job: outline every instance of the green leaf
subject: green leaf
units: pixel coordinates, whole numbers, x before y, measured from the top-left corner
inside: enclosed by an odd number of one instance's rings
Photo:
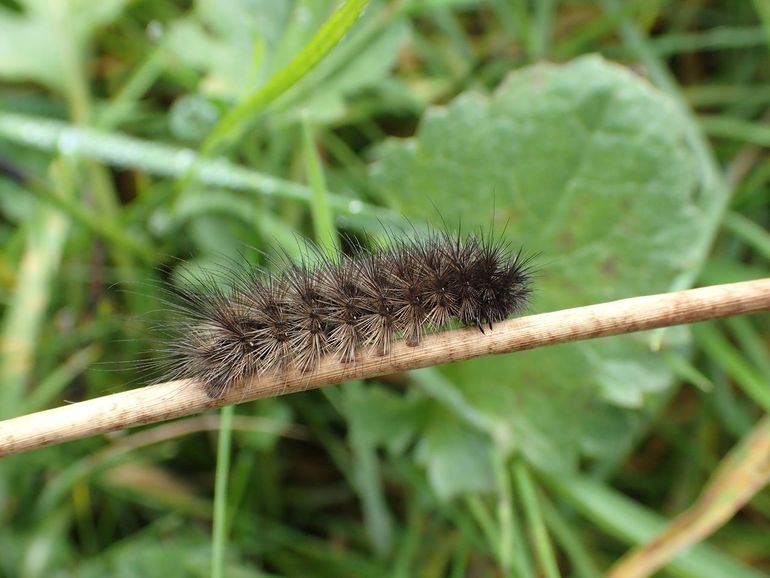
[[[186,528],[179,524],[166,522],[164,526],[172,526],[177,539],[170,543],[162,540],[163,532],[170,531],[161,524],[119,543],[97,556],[91,557],[83,563],[79,573],[83,578],[95,578],[101,576],[113,576],[117,578],[137,578],[141,576],[149,578],[183,578],[207,575],[209,562],[207,558],[210,552],[204,539],[195,528]],[[233,565],[227,568],[228,576],[241,577],[248,575],[255,576],[263,576],[263,574],[246,573],[246,568]]]
[[[493,447],[489,437],[472,429],[441,406],[436,406],[431,413],[416,449],[416,460],[426,467],[430,484],[440,498],[447,499],[465,492],[490,491],[494,486],[491,462],[490,458]]]
[[[382,387],[374,386],[364,389],[350,390],[346,395],[347,413],[351,428],[364,445],[373,447],[380,446],[387,448],[393,454],[401,454],[413,439],[425,420],[425,402],[415,391],[402,397]]]
[[[585,57],[564,65],[539,65],[514,72],[491,97],[464,93],[447,107],[429,110],[414,138],[388,142],[381,150],[372,175],[378,186],[388,191],[390,204],[411,218],[454,229],[461,221],[463,228],[500,236],[536,256],[535,292],[530,310],[534,313],[668,290],[677,278],[696,267],[698,242],[712,233],[702,219],[701,207],[710,200],[697,195],[694,161],[682,135],[682,119],[668,98],[629,71],[596,57]],[[674,377],[660,355],[651,349],[648,333],[553,347],[457,364],[444,369],[472,406],[497,422],[510,439],[497,438],[521,449],[528,459],[546,468],[574,469],[582,447],[598,457],[612,454],[639,422],[632,415],[648,408],[648,401],[672,387]],[[682,348],[690,341],[686,330],[666,330],[662,347]],[[602,431],[614,437],[613,443],[598,443]]]
[[[127,0],[108,0],[97,2],[86,0],[59,0],[53,3],[42,0],[24,0],[19,2],[24,13],[18,14],[0,6],[0,78],[37,81],[51,88],[61,89],[65,83],[62,60],[64,56],[57,40],[63,34],[73,35],[76,45],[82,46],[96,29],[110,23],[121,14]]]
[[[259,428],[252,431],[237,431],[236,433],[239,443],[250,448],[260,451],[272,450],[277,444],[281,438],[291,427],[293,423],[293,416],[291,410],[284,400],[277,398],[268,398],[255,404],[255,418],[260,422],[256,424]]]

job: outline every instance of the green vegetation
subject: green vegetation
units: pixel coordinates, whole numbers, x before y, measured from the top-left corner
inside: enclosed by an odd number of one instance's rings
[[[431,226],[491,231],[538,255],[534,313],[630,296],[770,276],[770,127],[770,3],[749,2],[446,0],[57,1],[0,0],[0,419],[151,383],[159,375],[143,370],[161,355],[157,328],[167,322],[164,287],[197,267],[295,254],[303,236],[331,249],[354,237]],[[715,500],[700,502],[694,524],[709,522],[745,499],[747,467],[769,441],[770,325],[762,315],[517,353],[246,404],[214,413],[43,449],[0,460],[0,577],[452,577],[597,577],[695,503],[713,473],[721,471]],[[760,489],[737,515],[666,565],[660,576],[751,578],[770,572],[770,493]]]

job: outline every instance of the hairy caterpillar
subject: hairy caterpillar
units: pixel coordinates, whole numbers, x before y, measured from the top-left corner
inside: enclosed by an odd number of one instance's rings
[[[322,356],[331,355],[344,363],[351,363],[364,353],[387,356],[394,340],[402,339],[410,346],[418,346],[424,334],[445,328],[455,320],[465,326],[477,326],[481,331],[525,308],[531,291],[531,261],[503,240],[476,234],[463,238],[445,233],[433,233],[422,239],[393,240],[389,248],[359,249],[349,255],[341,252],[329,258],[311,247],[314,259],[285,263],[282,272],[269,272],[258,267],[226,271],[228,287],[222,288],[211,274],[189,287],[176,290],[183,319],[170,348],[170,378],[190,377],[203,383],[209,396],[216,398],[250,376],[291,368],[312,373]]]

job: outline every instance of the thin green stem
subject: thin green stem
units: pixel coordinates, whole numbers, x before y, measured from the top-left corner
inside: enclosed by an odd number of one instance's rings
[[[770,260],[770,234],[766,229],[750,219],[739,213],[733,212],[728,212],[725,217],[724,222],[725,228],[733,233],[740,238],[759,253],[765,259]]]
[[[497,517],[499,529],[498,538],[498,549],[500,560],[504,575],[522,578],[534,578],[535,574],[526,546],[526,542],[521,530],[514,505],[514,499],[506,456],[500,451],[499,447],[492,446],[491,460],[497,489]]]
[[[601,578],[602,574],[593,559],[584,542],[578,534],[571,520],[567,520],[555,506],[545,497],[541,496],[540,502],[542,507],[544,520],[569,560],[575,575],[579,578]]]
[[[534,4],[535,18],[535,28],[533,36],[533,42],[534,56],[539,60],[547,59],[551,43],[554,12],[555,4],[554,0],[540,0]]]
[[[35,352],[54,284],[55,276],[59,269],[65,244],[71,229],[70,222],[61,213],[41,204],[25,223],[25,246],[16,277],[16,286],[8,299],[0,330],[0,418],[6,418],[17,414],[24,398],[24,390],[28,377],[34,366]],[[53,196],[69,199],[75,195],[70,168],[66,163],[58,161],[53,164],[51,184],[56,190]]]
[[[53,11],[57,22],[55,38],[64,72],[66,94],[71,117],[76,125],[89,126],[93,121],[93,108],[88,77],[86,73],[83,48],[76,44],[75,23],[69,5],[65,3],[55,3]],[[84,195],[75,194],[70,198],[61,199],[74,205],[88,206],[89,201],[95,205],[99,216],[98,220],[103,230],[122,230],[118,215],[119,211],[116,192],[112,182],[105,168],[89,159],[79,164],[81,179],[88,184],[93,196],[93,201]],[[134,281],[130,255],[123,250],[125,243],[115,245],[113,255],[119,269],[121,280],[130,283]],[[67,154],[62,149],[60,154]]]
[[[303,145],[305,156],[307,176],[313,195],[311,205],[316,241],[325,252],[330,255],[336,254],[339,250],[339,241],[334,221],[334,216],[330,205],[328,191],[322,165],[317,151],[308,117],[304,116],[302,125],[303,129]]]
[[[708,115],[700,115],[698,119],[705,132],[712,136],[737,140],[765,147],[770,147],[770,126],[765,125],[758,122],[752,122],[726,116]]]
[[[614,32],[620,22],[627,18],[632,17],[639,9],[639,5],[648,0],[627,0],[617,12],[592,19],[573,32],[567,31],[554,40],[555,44],[551,52],[553,58],[560,59],[573,57],[587,50],[603,37],[608,36]]]
[[[501,557],[501,552],[499,551],[500,533],[499,529],[493,517],[488,510],[485,504],[477,494],[468,494],[465,499],[465,505],[481,531],[487,544],[493,549],[499,561]]]
[[[491,451],[491,458],[497,490],[497,501],[496,505],[497,519],[499,529],[497,549],[503,575],[510,576],[512,572],[515,546],[513,523],[513,499],[504,458],[493,445]],[[519,575],[525,575],[521,571]],[[519,567],[523,566],[520,562]]]
[[[663,56],[675,54],[710,50],[715,51],[719,50],[751,47],[761,45],[765,42],[764,32],[761,27],[751,26],[753,27],[719,27],[705,32],[676,34],[668,34],[657,39],[651,44],[658,55]]]
[[[680,352],[669,350],[663,350],[661,353],[665,362],[678,378],[693,385],[702,391],[707,393],[713,391],[714,385],[691,361]]]
[[[559,578],[560,574],[553,546],[546,528],[533,480],[526,464],[521,458],[514,461],[513,470],[517,488],[527,520],[534,547],[542,573],[547,578]]]
[[[744,356],[728,341],[723,333],[719,331],[713,323],[702,323],[694,326],[694,333],[696,341],[706,354],[723,368],[734,380],[744,393],[767,412],[770,412],[770,389],[765,381],[746,361]]]
[[[212,578],[225,578],[225,555],[227,540],[227,517],[228,477],[230,465],[232,433],[232,423],[234,412],[234,406],[228,406],[220,409],[220,425],[217,449],[217,457],[212,540],[212,551],[211,574]]]
[[[108,130],[119,126],[130,112],[132,108],[151,87],[165,67],[168,61],[168,53],[165,44],[159,44],[151,53],[147,59],[137,68],[130,78],[99,116],[95,124],[101,129]]]
[[[770,0],[752,0],[756,11],[759,16],[764,30],[766,43],[770,48]]]
[[[294,85],[319,63],[342,39],[359,17],[369,0],[346,0],[332,15],[299,54],[271,78],[258,90],[250,95],[241,103],[227,113],[212,130],[210,134],[201,146],[201,152],[206,156],[213,154],[222,146],[225,140],[237,140],[251,125],[265,108],[269,104]]]
[[[67,216],[93,233],[120,249],[139,258],[146,263],[153,264],[157,263],[157,254],[150,244],[139,236],[126,234],[123,228],[117,227],[113,221],[106,220],[95,212],[89,210],[76,200],[66,196],[50,192],[44,186],[37,186],[31,183],[30,188],[37,194],[39,199]]]
[[[176,177],[185,176],[194,165],[196,181],[211,186],[255,192],[265,196],[273,196],[311,202],[314,194],[308,187],[283,179],[248,169],[224,160],[203,160],[191,150],[140,139],[117,133],[110,133],[87,127],[81,127],[53,120],[17,114],[0,112],[0,136],[14,142],[50,152],[62,152],[68,155],[79,155],[114,166],[139,170],[159,176]],[[374,227],[382,223],[403,223],[403,218],[392,211],[363,203],[356,199],[352,199],[329,193],[328,200],[336,214],[347,217],[351,222]]]
[[[356,406],[352,401],[366,395],[362,381],[354,381],[343,384],[340,397],[340,410],[351,425],[348,434],[348,440],[352,453],[352,480],[360,502],[365,526],[371,545],[378,556],[383,557],[390,553],[393,545],[393,522],[388,508],[379,460],[375,446],[364,435],[353,414]]]

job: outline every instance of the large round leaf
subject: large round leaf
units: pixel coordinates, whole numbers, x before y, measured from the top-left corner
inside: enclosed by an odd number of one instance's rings
[[[679,113],[664,95],[628,70],[593,56],[564,65],[539,65],[514,72],[491,97],[463,94],[447,107],[429,110],[414,138],[389,142],[380,152],[371,176],[389,195],[390,204],[412,219],[478,230],[502,236],[533,254],[538,270],[531,312],[545,311],[668,290],[675,278],[698,263],[696,251],[707,231],[699,205],[693,157],[684,142]],[[634,421],[627,408],[642,408],[647,395],[672,387],[673,377],[659,353],[651,351],[648,333],[553,347],[456,364],[444,371],[470,404],[492,420],[498,443],[518,448],[539,465],[570,467],[582,450],[595,455],[607,454],[630,432]],[[668,330],[663,347],[686,345],[687,331]],[[436,427],[425,431],[436,436]]]

